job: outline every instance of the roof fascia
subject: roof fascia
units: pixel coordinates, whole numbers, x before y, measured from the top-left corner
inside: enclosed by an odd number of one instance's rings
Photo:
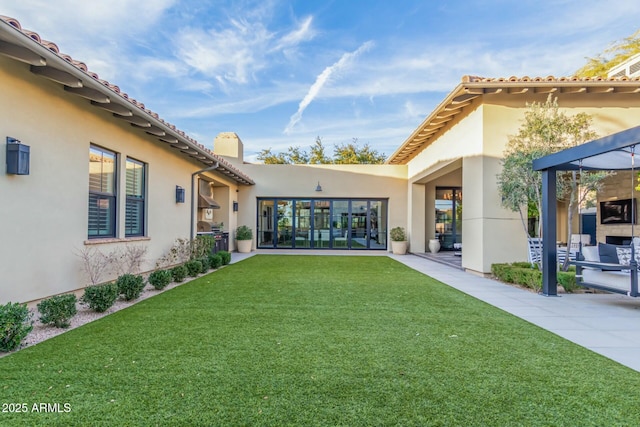
[[[44,61],[37,61],[38,65],[31,64],[31,68],[44,67],[50,67],[69,74],[81,82],[81,87],[90,89],[105,95],[110,99],[114,98],[123,101],[117,105],[123,105],[132,112],[140,115],[153,126],[162,129],[169,136],[178,140],[178,144],[186,144],[188,148],[180,151],[187,156],[209,166],[215,162],[219,163],[219,171],[239,183],[247,185],[256,184],[253,180],[232,166],[225,160],[208,151],[202,146],[187,136],[176,130],[174,126],[168,124],[162,120],[155,114],[133,103],[111,88],[106,81],[101,81],[97,79],[73,64],[9,23],[0,18],[0,31],[10,42],[27,49],[40,56]],[[184,151],[195,151],[192,156]],[[95,102],[91,105],[98,106],[99,102]]]

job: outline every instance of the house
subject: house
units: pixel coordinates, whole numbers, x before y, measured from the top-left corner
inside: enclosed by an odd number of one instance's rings
[[[10,301],[27,302],[62,293],[77,291],[90,283],[78,254],[84,250],[94,248],[105,254],[125,251],[135,247],[145,251],[141,272],[154,269],[156,261],[170,250],[176,239],[193,237],[197,223],[214,225],[223,223],[226,230],[233,229],[238,222],[233,207],[238,190],[255,184],[250,177],[164,120],[112,84],[100,79],[83,64],[59,52],[56,44],[40,39],[38,34],[22,29],[16,20],[4,17],[0,21],[0,90],[3,100],[0,110],[0,130],[6,142],[0,151],[0,163],[9,165],[0,176],[0,234],[1,238],[0,251],[0,304]],[[18,169],[13,168],[13,161],[21,162]],[[103,280],[115,278],[113,274],[104,276]]]
[[[484,274],[489,273],[492,263],[527,260],[527,245],[519,215],[502,208],[497,183],[497,176],[501,169],[501,160],[509,135],[515,135],[522,124],[527,105],[534,102],[543,103],[550,94],[556,98],[561,111],[571,115],[583,112],[591,115],[593,128],[600,135],[608,135],[637,125],[640,112],[639,95],[640,79],[624,77],[612,78],[517,78],[497,79],[465,76],[461,82],[415,130],[389,158],[387,163],[407,166],[408,205],[407,209],[411,251],[425,252],[427,242],[438,234],[442,240],[442,231],[449,245],[456,241],[463,242],[462,265],[465,269]],[[566,212],[558,208],[557,236],[567,236]]]
[[[0,218],[0,276],[0,304],[10,301],[28,302],[62,293],[79,291],[90,283],[78,253],[94,247],[105,253],[141,247],[146,252],[140,271],[150,271],[177,239],[212,233],[229,241],[228,250],[234,250],[233,235],[224,235],[243,223],[254,229],[254,249],[284,248],[293,250],[330,249],[361,251],[389,251],[389,229],[399,226],[407,229],[411,252],[426,252],[429,240],[438,239],[444,251],[462,246],[462,267],[480,274],[490,273],[491,263],[526,260],[526,243],[518,215],[501,208],[496,177],[508,136],[517,132],[529,102],[543,102],[550,93],[557,97],[560,108],[570,113],[586,112],[593,116],[595,129],[601,136],[637,125],[639,78],[618,77],[605,79],[531,78],[490,79],[466,76],[382,165],[271,165],[245,163],[242,142],[235,132],[223,132],[216,137],[211,148],[205,147],[108,82],[89,71],[86,65],[60,52],[56,45],[21,27],[16,20],[0,16],[0,88],[6,100],[0,108],[0,130],[7,141],[0,154],[8,169],[0,177]],[[558,221],[558,235],[563,235],[564,221]],[[101,279],[114,279],[114,273]]]

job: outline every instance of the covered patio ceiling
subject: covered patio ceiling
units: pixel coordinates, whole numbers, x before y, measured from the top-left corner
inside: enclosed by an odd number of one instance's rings
[[[634,161],[636,148],[640,141],[640,125],[633,128],[546,156],[533,161],[533,169],[542,172],[543,184],[542,192],[543,204],[542,210],[543,232],[543,251],[542,255],[543,277],[543,294],[547,296],[557,296],[557,282],[556,271],[557,267],[556,230],[556,171],[576,170],[580,168],[590,170],[633,170],[638,168]]]

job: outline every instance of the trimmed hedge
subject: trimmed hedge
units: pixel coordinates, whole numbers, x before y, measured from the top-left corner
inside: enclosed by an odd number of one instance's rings
[[[52,324],[58,328],[68,328],[70,325],[70,319],[77,314],[77,310],[76,305],[77,299],[74,294],[68,294],[64,295],[60,295],[49,298],[42,301],[36,306],[41,315],[40,320],[43,324]]]
[[[222,266],[222,258],[217,254],[211,254],[208,256],[209,260],[210,266],[212,269],[216,269]]]
[[[191,260],[187,262],[186,261],[185,266],[190,277],[195,277],[199,275],[202,271],[203,267],[201,262],[197,260]]]
[[[104,284],[85,287],[85,292],[80,301],[87,303],[91,309],[97,312],[104,312],[114,304],[119,294],[118,285],[114,282]]]
[[[119,276],[116,282],[118,289],[119,294],[127,301],[139,298],[145,286],[144,280],[142,276],[130,274],[125,274],[120,276]]]
[[[173,279],[172,272],[169,270],[156,270],[149,275],[148,281],[156,290],[160,290],[166,287]]]
[[[536,266],[526,262],[518,262],[510,264],[492,264],[491,269],[493,275],[499,280],[504,282],[518,284],[532,289],[539,293],[542,287],[542,273]],[[575,279],[575,270],[564,272],[561,271],[557,273],[558,284],[562,285],[566,292],[573,292],[577,287]]]
[[[173,278],[174,281],[179,283],[180,282],[184,281],[188,273],[187,269],[184,265],[180,265],[175,267],[171,270],[171,271]]]
[[[33,323],[31,320],[32,314],[28,309],[26,304],[16,303],[9,303],[0,306],[0,351],[5,352],[11,351],[19,347],[23,339],[30,333],[33,328]]]
[[[211,265],[208,257],[206,256],[204,257],[198,258],[198,261],[202,264],[202,268],[201,273],[206,273],[211,269]]]
[[[216,253],[221,257],[222,261],[222,265],[226,265],[230,264],[231,258],[231,253],[227,251],[220,251]]]

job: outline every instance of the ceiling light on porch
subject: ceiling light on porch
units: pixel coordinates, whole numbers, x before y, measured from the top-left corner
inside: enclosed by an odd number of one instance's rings
[[[317,192],[321,192],[322,190],[322,188],[319,182],[319,180],[317,186],[315,190]]]

